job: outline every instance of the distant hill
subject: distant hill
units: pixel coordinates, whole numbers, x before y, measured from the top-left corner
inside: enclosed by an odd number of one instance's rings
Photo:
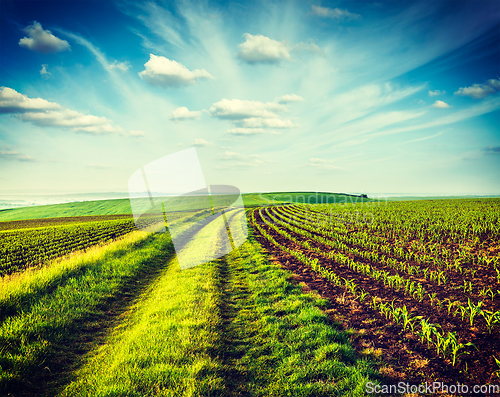
[[[61,217],[88,216],[105,215],[132,214],[129,199],[110,199],[106,200],[85,201],[48,205],[34,206],[10,209],[0,210],[0,221],[5,221],[31,219],[37,219]],[[271,192],[269,193],[247,193],[243,194],[243,200],[246,207],[288,203],[303,203],[307,204],[326,203],[353,203],[370,200],[367,198],[359,196],[340,193],[314,192]]]

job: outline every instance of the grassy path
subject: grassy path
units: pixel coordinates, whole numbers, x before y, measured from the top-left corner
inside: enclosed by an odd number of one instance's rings
[[[32,273],[4,282],[1,303],[5,314],[0,325],[0,392],[12,396],[53,395],[52,390],[64,381],[69,372],[76,366],[85,352],[93,348],[100,335],[114,323],[118,315],[127,309],[135,295],[152,281],[173,253],[171,241],[167,235],[149,236],[141,232],[136,232],[126,238],[108,246],[98,248]]]
[[[83,366],[74,373],[75,378],[60,391],[60,396],[292,396],[364,396],[364,385],[368,379],[376,379],[376,374],[369,362],[358,359],[345,334],[332,326],[321,309],[326,302],[313,295],[302,293],[301,288],[291,283],[290,275],[274,264],[270,263],[259,244],[251,238],[237,250],[215,261],[182,271],[173,257],[168,266],[124,317],[120,325],[107,335],[106,341],[88,355]]]

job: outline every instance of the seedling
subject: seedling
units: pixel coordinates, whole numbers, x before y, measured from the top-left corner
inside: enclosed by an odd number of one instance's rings
[[[450,333],[449,331],[448,336],[447,346],[448,345],[449,345],[451,349],[452,359],[452,365],[455,366],[457,358],[464,354],[469,354],[469,352],[464,351],[460,352],[460,350],[464,349],[465,347],[472,346],[478,350],[476,346],[473,343],[469,342],[465,344],[461,343],[458,343],[456,336],[456,332]]]
[[[493,326],[498,324],[499,322],[500,324],[500,311],[493,312],[491,311],[486,311],[486,310],[479,313],[482,315],[486,322],[489,333],[491,333]]]

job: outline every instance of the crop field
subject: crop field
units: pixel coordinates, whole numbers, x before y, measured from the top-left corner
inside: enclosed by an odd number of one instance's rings
[[[283,265],[331,301],[340,321],[357,331],[359,335],[358,346],[378,353],[389,363],[393,362],[405,372],[410,372],[424,380],[436,378],[442,381],[480,384],[498,383],[500,366],[500,201],[496,199],[484,200],[451,200],[447,201],[395,202],[385,206],[368,205],[354,206],[286,206],[257,209],[252,212],[252,221],[262,237],[261,243],[270,249]]]
[[[46,215],[39,219],[0,222],[1,277],[0,282],[0,395],[14,396],[365,396],[367,384],[442,382],[450,384],[500,384],[500,199],[427,200],[383,203],[366,199],[338,204],[301,204],[293,195],[293,202],[247,208],[248,240],[232,251],[223,235],[238,221],[238,212],[227,212],[224,222],[203,222],[213,211],[181,211],[170,215],[169,233],[153,233],[137,230],[129,213],[56,218]],[[229,253],[196,267],[180,270],[180,257],[204,255],[206,246]],[[173,248],[175,238],[186,242],[180,251]],[[144,219],[153,225],[160,220],[153,217]],[[236,234],[229,241],[234,249]]]

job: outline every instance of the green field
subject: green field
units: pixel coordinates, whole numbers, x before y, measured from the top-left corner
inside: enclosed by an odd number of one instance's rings
[[[8,221],[30,219],[52,218],[59,217],[75,217],[88,216],[111,215],[132,214],[129,199],[114,199],[112,200],[103,200],[76,202],[61,204],[27,207],[12,209],[0,210],[0,221]],[[365,199],[350,195],[331,193],[289,192],[278,192],[274,193],[254,193],[242,194],[245,207],[286,203],[295,203],[314,204],[323,202],[326,203],[345,203],[360,202]]]
[[[182,253],[201,257],[229,244],[223,237],[231,229],[230,243],[237,241],[237,212],[227,212],[223,223],[211,218],[211,211],[179,211],[170,223],[172,234],[136,231],[130,214],[103,215],[87,214],[65,218],[53,216],[67,213],[68,204],[12,210],[22,214],[37,213],[41,219],[0,222],[4,274],[0,279],[0,395],[37,396],[364,396],[369,387],[406,381],[416,384],[432,379],[465,384],[495,384],[500,377],[500,260],[500,199],[436,200],[390,202],[358,201],[359,197],[335,195],[336,200],[352,200],[341,205],[300,203],[305,193],[271,193],[267,196],[246,196],[247,203],[261,204],[246,209],[248,240],[220,258],[180,271]],[[116,210],[123,199],[72,204],[86,212]],[[186,242],[176,254],[173,243],[179,237]]]

